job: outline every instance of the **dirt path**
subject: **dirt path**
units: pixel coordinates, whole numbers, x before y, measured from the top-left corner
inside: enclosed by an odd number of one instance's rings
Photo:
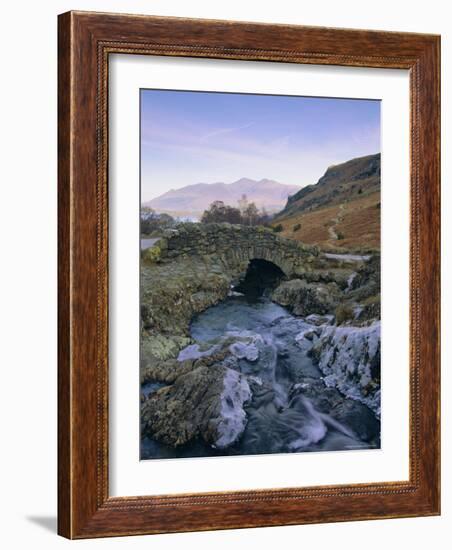
[[[340,203],[338,211],[336,217],[331,221],[333,221],[333,225],[329,227],[328,226],[328,231],[330,239],[335,240],[339,240],[339,236],[336,231],[336,228],[338,224],[342,221],[343,217],[343,212],[345,208],[344,203]]]

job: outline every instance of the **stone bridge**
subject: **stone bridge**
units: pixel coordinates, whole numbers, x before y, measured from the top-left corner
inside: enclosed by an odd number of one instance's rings
[[[226,271],[237,277],[245,273],[250,261],[254,259],[261,259],[271,262],[280,268],[287,277],[291,278],[311,270],[310,264],[315,260],[319,253],[316,247],[305,245],[296,241],[280,237],[270,229],[259,226],[252,227],[226,224],[198,224],[189,223],[180,225],[174,230],[167,230],[163,238],[157,242],[153,248],[149,250],[148,255],[158,255],[159,261],[188,258],[189,256],[192,260],[199,256],[200,260],[207,257],[221,263]]]
[[[177,356],[179,350],[190,343],[190,322],[193,316],[226,298],[233,287],[244,281],[251,260],[265,260],[275,265],[290,279],[314,270],[318,257],[318,249],[280,237],[271,230],[261,227],[250,227],[225,224],[200,224],[189,223],[177,225],[177,229],[167,230],[157,242],[143,244],[140,280],[142,335],[142,357],[164,359]]]

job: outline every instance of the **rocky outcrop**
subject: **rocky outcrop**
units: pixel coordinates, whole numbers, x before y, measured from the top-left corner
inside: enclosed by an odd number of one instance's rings
[[[283,211],[278,214],[278,220],[296,213],[350,201],[360,196],[381,190],[380,189],[381,155],[377,154],[353,159],[338,165],[330,166],[316,184],[305,186],[296,193],[288,198],[287,204]]]
[[[380,322],[376,321],[369,326],[360,327],[352,326],[338,327],[329,325],[323,329],[319,337],[313,346],[311,352],[324,376],[325,385],[337,388],[343,395],[362,402],[378,415],[380,414]]]
[[[323,380],[310,378],[301,383],[295,384],[291,390],[291,400],[298,394],[302,394],[310,400],[318,412],[327,415],[332,419],[338,422],[343,427],[347,426],[349,430],[361,440],[368,442],[377,441],[380,434],[380,423],[371,410],[361,402],[354,399],[344,399],[343,395],[335,388],[331,386],[326,387]]]
[[[380,254],[374,254],[366,263],[359,268],[350,283],[349,290],[349,297],[358,301],[362,301],[371,297],[380,295],[381,274],[380,265]]]
[[[208,367],[222,362],[228,354],[228,350],[224,349],[219,351],[216,351],[211,354],[202,355],[198,358],[176,359],[168,359],[164,361],[158,361],[154,359],[143,358],[141,373],[141,383],[156,382],[160,382],[168,384],[174,383],[177,378],[200,367]]]
[[[305,317],[312,314],[325,315],[334,315],[336,325],[346,324],[359,326],[366,325],[380,319],[380,257],[376,254],[363,264],[355,271],[341,267],[335,269],[329,264],[326,269],[319,269],[319,260],[315,262],[315,269],[297,278],[282,282],[272,293],[271,297],[273,301],[285,307],[298,316]]]
[[[140,343],[142,363],[145,367],[150,360],[157,362],[163,361],[172,358],[176,357],[180,349],[190,344],[191,342],[191,338],[187,336],[178,336],[175,334],[162,334],[155,331],[149,332],[145,330],[142,330]]]
[[[187,336],[188,324],[193,316],[226,297],[230,289],[231,276],[226,272],[211,259],[199,259],[188,258],[160,265],[142,266],[141,279],[141,313],[142,325],[145,330],[152,330],[161,334],[169,333],[178,336]]]
[[[143,433],[173,447],[177,447],[197,438],[201,438],[210,445],[217,448],[228,447],[239,438],[246,426],[246,415],[243,409],[244,404],[251,399],[251,391],[247,380],[238,372],[219,365],[198,367],[187,373],[177,377],[174,383],[170,386],[162,388],[148,398],[142,406],[142,417]]]
[[[189,325],[192,318],[197,314],[224,299],[230,290],[232,276],[221,271],[213,261],[186,258],[182,260],[160,264],[142,265],[141,276],[141,311],[142,331],[140,343],[141,347],[141,374],[151,363],[155,365],[170,359],[176,359],[180,350],[192,342],[189,333]]]
[[[305,186],[289,198],[286,206],[271,223],[280,226],[282,235],[307,243],[315,244],[331,251],[355,251],[360,254],[366,251],[374,251],[380,248],[381,207],[380,184],[380,154],[353,159],[340,165],[330,166],[316,184]]]
[[[301,316],[306,316],[310,314],[318,314],[322,315],[333,312],[338,303],[341,298],[341,293],[338,286],[334,283],[325,284],[321,283],[308,283],[301,279],[294,279],[282,283],[272,292],[272,300],[277,303],[288,308],[296,315]]]

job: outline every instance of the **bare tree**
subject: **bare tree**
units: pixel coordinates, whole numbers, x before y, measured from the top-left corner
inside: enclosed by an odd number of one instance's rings
[[[243,216],[246,209],[248,205],[248,201],[247,196],[246,194],[242,194],[241,198],[238,201],[239,209],[242,216]]]
[[[210,205],[209,209],[205,210],[201,218],[201,223],[216,223],[227,222],[233,224],[241,224],[241,218],[240,211],[236,208],[230,207],[232,206],[225,205],[223,201],[215,201]]]
[[[252,203],[249,203],[243,214],[244,222],[248,225],[255,225],[258,223],[259,217],[259,212],[254,202],[250,202]]]

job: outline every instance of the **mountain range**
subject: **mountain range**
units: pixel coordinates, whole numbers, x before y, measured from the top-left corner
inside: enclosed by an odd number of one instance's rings
[[[238,206],[238,202],[244,194],[249,201],[275,215],[272,224],[282,236],[306,243],[318,245],[325,249],[370,250],[380,249],[380,200],[381,156],[380,153],[352,159],[346,162],[328,167],[324,175],[314,184],[303,187],[287,185],[268,179],[258,181],[247,178],[242,178],[232,183],[200,183],[171,190],[143,204],[161,213],[165,212],[175,216],[186,217],[197,220],[213,201],[220,200],[231,206]]]
[[[284,207],[289,196],[299,190],[299,186],[287,185],[268,179],[255,180],[247,178],[243,178],[231,183],[218,182],[214,183],[201,183],[190,185],[177,189],[173,189],[143,204],[158,211],[176,215],[199,214],[209,207],[212,202],[219,200],[231,206],[237,206],[242,195],[246,195],[248,201],[253,202],[260,208],[264,208],[269,212],[278,212]]]

